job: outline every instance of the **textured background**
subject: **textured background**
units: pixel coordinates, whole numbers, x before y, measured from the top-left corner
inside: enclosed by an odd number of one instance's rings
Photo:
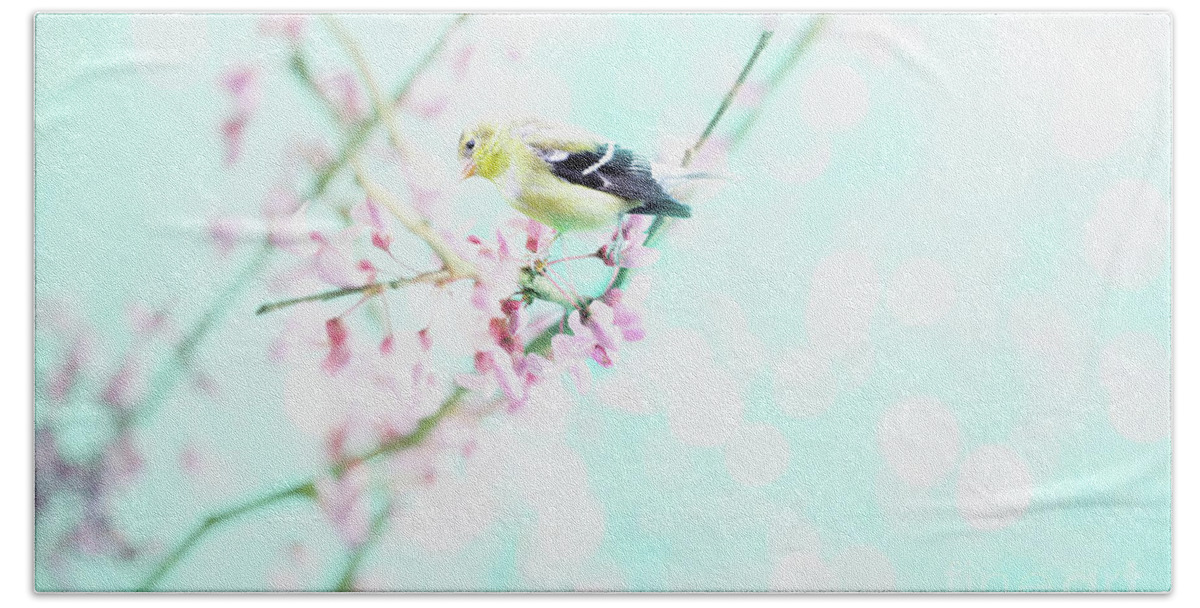
[[[492,422],[475,457],[414,502],[375,550],[363,573],[386,588],[559,588],[642,589],[1163,590],[1170,586],[1170,309],[1171,23],[1165,15],[1050,16],[838,15],[777,94],[727,168],[736,178],[667,238],[666,256],[648,272],[647,340],[627,347],[620,365],[587,396],[552,384],[521,414]],[[238,264],[215,254],[202,231],[213,214],[255,214],[277,173],[280,151],[299,133],[331,136],[283,68],[284,47],[257,34],[258,17],[40,16],[36,25],[36,294],[70,300],[104,335],[121,336],[127,302],[174,302],[179,316],[192,319]],[[479,65],[463,83],[427,83],[452,89],[455,103],[437,119],[405,122],[414,140],[435,153],[429,172],[454,177],[454,146],[462,127],[498,105],[575,122],[646,151],[695,136],[754,45],[763,17],[679,16],[480,17],[467,32],[479,41]],[[138,438],[147,470],[118,500],[119,525],[135,538],[172,540],[211,508],[321,468],[323,412],[306,383],[268,363],[266,352],[284,320],[250,314],[268,295],[258,288],[240,302],[199,360],[222,385],[217,397],[180,390]],[[287,578],[297,540],[311,556],[299,580],[322,588],[342,557],[336,539],[313,508],[287,507],[225,527],[179,566],[166,585],[184,589],[260,589]],[[345,17],[386,83],[405,75],[450,17]],[[264,66],[263,104],[247,134],[246,161],[226,170],[218,129],[230,105],[217,85],[221,73],[244,62]],[[485,229],[511,216],[489,185],[469,182],[455,188],[445,215],[462,226]],[[81,588],[128,588],[146,572],[143,565],[84,558],[72,570]],[[52,413],[74,421],[70,447],[84,455],[106,432],[87,402]],[[779,18],[776,53],[811,17]],[[344,61],[314,27],[316,62]],[[182,471],[179,456],[200,452],[207,462],[201,475]],[[37,366],[46,366],[59,345],[38,339]],[[54,517],[39,523],[39,540],[53,531]]]

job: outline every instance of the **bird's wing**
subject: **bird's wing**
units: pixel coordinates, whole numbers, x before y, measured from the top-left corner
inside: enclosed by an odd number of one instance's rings
[[[537,121],[528,121],[511,130],[538,158],[547,163],[554,175],[565,181],[611,194],[633,201],[640,201],[647,205],[663,201],[673,201],[654,177],[649,162],[628,149],[576,128]]]

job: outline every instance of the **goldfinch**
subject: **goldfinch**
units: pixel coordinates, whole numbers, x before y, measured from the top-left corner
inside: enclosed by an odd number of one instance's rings
[[[493,182],[510,205],[523,214],[556,230],[560,234],[571,231],[586,231],[615,225],[621,215],[626,213],[688,218],[691,208],[675,200],[655,177],[648,161],[626,148],[577,128],[534,119],[524,119],[504,124],[484,122],[462,133],[458,147],[463,179],[478,175]]]

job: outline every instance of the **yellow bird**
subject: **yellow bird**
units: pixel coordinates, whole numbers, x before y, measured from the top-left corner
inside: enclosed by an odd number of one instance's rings
[[[675,200],[654,176],[650,163],[630,150],[578,128],[534,119],[525,119],[503,124],[484,122],[463,132],[459,144],[463,180],[476,174],[493,182],[510,205],[523,214],[562,233],[570,231],[585,231],[615,225],[621,215],[627,213],[687,218],[691,213],[690,207]]]

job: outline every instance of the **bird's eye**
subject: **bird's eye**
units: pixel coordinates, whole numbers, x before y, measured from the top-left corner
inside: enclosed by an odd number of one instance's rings
[[[464,146],[466,151],[472,151],[475,147],[476,144],[475,139],[472,138],[466,142]]]

